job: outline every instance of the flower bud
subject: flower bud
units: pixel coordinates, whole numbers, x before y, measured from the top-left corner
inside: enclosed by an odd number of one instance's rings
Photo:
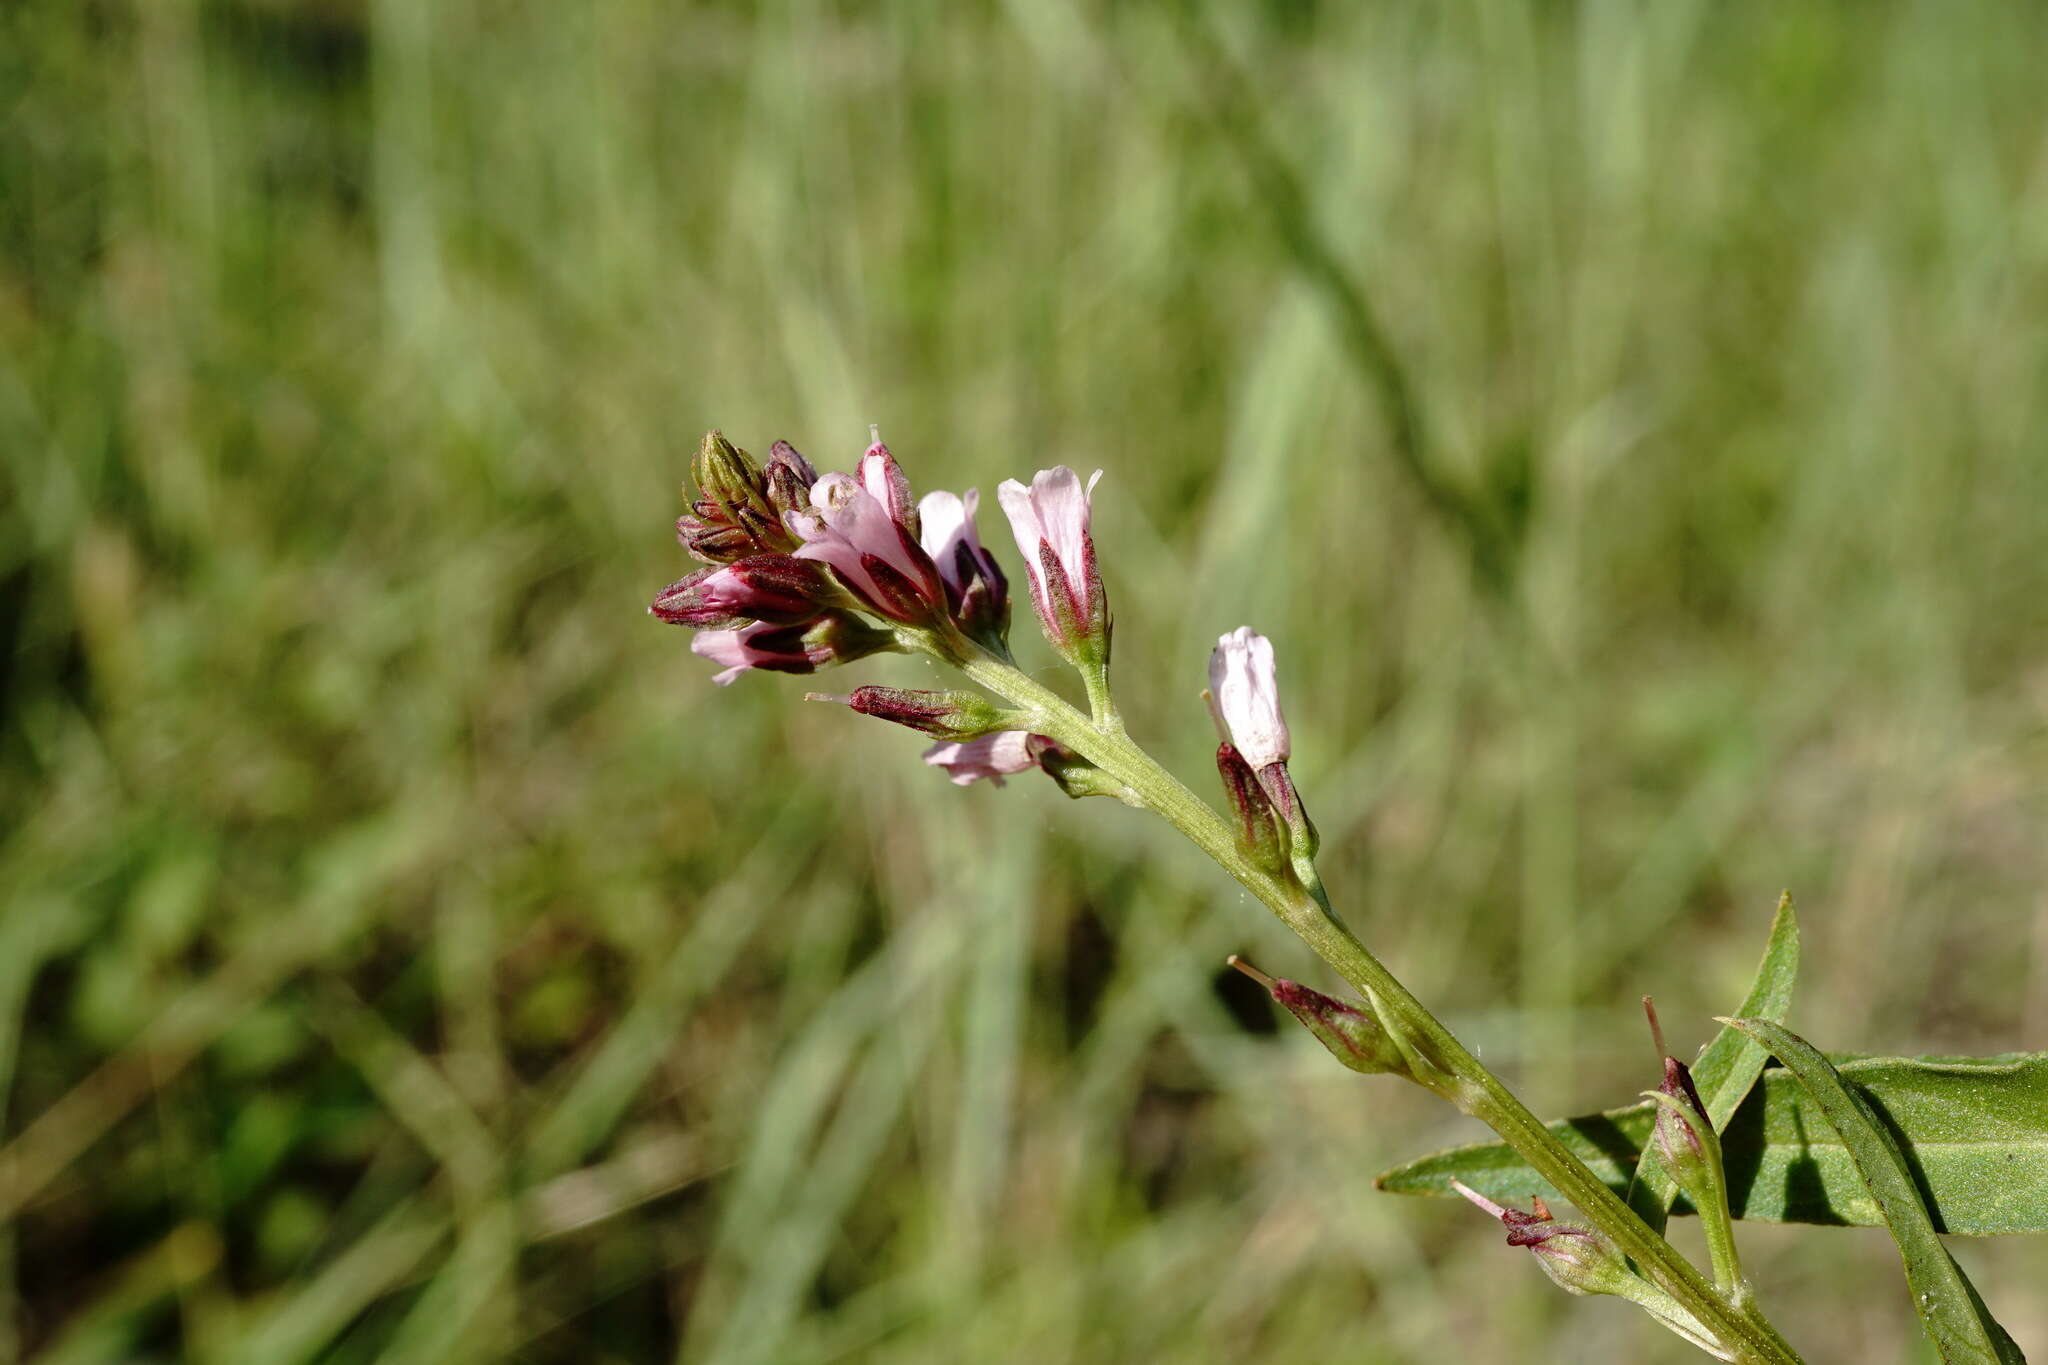
[[[860,484],[915,541],[920,537],[920,521],[918,507],[912,500],[907,476],[880,437],[878,427],[870,426],[871,443],[859,461],[857,471]]]
[[[1291,736],[1278,701],[1276,657],[1270,640],[1245,626],[1220,637],[1209,661],[1210,689],[1217,718],[1252,769],[1262,773],[1272,764],[1284,764],[1291,755]]]
[[[1658,1092],[1676,1104],[1660,1103],[1653,1134],[1660,1155],[1683,1189],[1686,1185],[1681,1173],[1706,1159],[1699,1129],[1705,1122],[1703,1115],[1704,1107],[1688,1068],[1674,1057],[1663,1058],[1664,1078]]]
[[[809,700],[842,702],[856,712],[895,722],[936,738],[957,741],[977,738],[1015,726],[1017,713],[1000,708],[978,693],[954,690],[919,690],[863,685],[844,698],[812,693]]]
[[[1373,1014],[1285,978],[1275,980],[1271,989],[1272,997],[1291,1012],[1344,1066],[1363,1074],[1406,1073],[1406,1061]]]
[[[719,564],[765,552],[786,552],[795,548],[795,541],[783,524],[780,512],[769,502],[762,474],[748,455],[714,430],[705,435],[692,469],[700,493],[690,513],[677,520],[677,537],[695,558]]]
[[[1271,641],[1244,626],[1220,637],[1209,661],[1210,689],[1204,694],[1220,735],[1239,752],[1241,762],[1253,772],[1275,818],[1284,827],[1286,844],[1297,877],[1307,886],[1315,883],[1313,861],[1319,849],[1319,835],[1300,798],[1286,764],[1291,755],[1291,736],[1279,703],[1275,657]],[[1224,774],[1234,805],[1240,802],[1232,774]]]
[[[1663,1080],[1657,1092],[1644,1092],[1658,1105],[1652,1141],[1674,1184],[1703,1219],[1727,1221],[1726,1187],[1718,1136],[1714,1132],[1689,1068],[1668,1052],[1654,1003],[1646,995],[1643,1002],[1656,1048],[1663,1056]]]
[[[748,505],[762,495],[760,471],[749,454],[726,439],[720,431],[712,430],[705,435],[693,465],[693,474],[702,496],[728,507]]]
[[[1265,988],[1273,999],[1293,1014],[1341,1064],[1362,1074],[1408,1074],[1407,1062],[1374,1015],[1286,978],[1273,978],[1234,954],[1227,963]]]
[[[763,472],[766,499],[777,515],[778,521],[789,512],[809,506],[809,491],[819,477],[815,468],[788,441],[778,440],[771,446],[770,456]]]
[[[762,554],[731,564],[695,572],[664,589],[649,609],[664,622],[702,628],[749,620],[789,625],[810,620],[832,602],[845,600],[839,589],[820,564],[781,554]]]

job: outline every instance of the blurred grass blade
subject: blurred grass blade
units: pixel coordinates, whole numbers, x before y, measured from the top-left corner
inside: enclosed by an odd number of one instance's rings
[[[2048,1054],[2012,1054],[1988,1058],[1836,1057],[1839,1072],[1905,1141],[1907,1157],[1941,1231],[1959,1236],[2048,1232]],[[1769,1067],[1721,1134],[1734,1217],[1753,1221],[1880,1226],[1884,1215],[1820,1106],[1790,1071]],[[1498,1200],[1561,1196],[1502,1143],[1452,1148],[1411,1161],[1379,1176],[1375,1184],[1388,1192],[1449,1195],[1453,1177]],[[1630,1178],[1653,1123],[1653,1106],[1640,1104],[1554,1122],[1549,1127],[1619,1193]]]
[[[402,1203],[317,1272],[303,1277],[268,1313],[256,1315],[232,1353],[232,1359],[269,1365],[294,1365],[320,1356],[374,1302],[411,1278],[432,1251],[448,1235],[449,1219],[421,1203]]]
[[[1693,1079],[1716,1133],[1724,1131],[1764,1068],[1769,1056],[1767,1048],[1740,1031],[1725,1025],[1692,1066]],[[1741,1016],[1781,1021],[1789,1006],[1799,964],[1800,946],[1797,918],[1788,892],[1780,897],[1764,955],[1740,1011]],[[1678,1191],[1669,1172],[1647,1147],[1639,1158],[1628,1201],[1652,1228],[1662,1231]]]
[[[1899,1247],[1914,1305],[1926,1332],[1948,1365],[1997,1365],[2001,1362],[2023,1362],[2023,1355],[1986,1308],[1942,1242],[1905,1155],[1887,1127],[1821,1052],[1774,1020],[1747,1018],[1727,1021],[1764,1044],[1807,1090],[1839,1137]]]

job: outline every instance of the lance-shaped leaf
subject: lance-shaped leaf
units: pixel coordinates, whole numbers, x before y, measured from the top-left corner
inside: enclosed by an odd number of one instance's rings
[[[1840,1076],[1863,1096],[1897,1139],[1940,1232],[1985,1235],[2048,1231],[2048,1053],[1977,1058],[1834,1057]],[[1789,1070],[1769,1067],[1720,1134],[1733,1216],[1756,1221],[1878,1226],[1885,1220],[1829,1120]],[[1386,1191],[1450,1196],[1453,1177],[1501,1202],[1562,1196],[1504,1143],[1487,1143],[1441,1151],[1385,1172],[1375,1183]],[[1553,1122],[1549,1129],[1619,1194],[1627,1188],[1654,1123],[1653,1107],[1646,1103]],[[1681,1200],[1674,1211],[1691,1212]]]
[[[1691,1068],[1692,1079],[1715,1131],[1725,1129],[1763,1070],[1770,1054],[1760,1043],[1732,1027],[1724,1026]],[[1738,1012],[1741,1016],[1782,1021],[1788,1009],[1799,964],[1800,942],[1796,915],[1789,893],[1780,896],[1767,945],[1748,993]],[[1679,1192],[1672,1173],[1647,1149],[1639,1160],[1628,1201],[1652,1228],[1661,1232]]]
[[[1725,1022],[1762,1042],[1800,1082],[1834,1130],[1899,1247],[1914,1305],[1925,1331],[1947,1365],[2003,1365],[2024,1360],[2017,1347],[1992,1316],[1942,1242],[1900,1145],[1869,1102],[1848,1084],[1823,1054],[1779,1023],[1763,1019],[1730,1019]]]

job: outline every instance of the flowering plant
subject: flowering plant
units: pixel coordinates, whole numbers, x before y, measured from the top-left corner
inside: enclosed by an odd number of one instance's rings
[[[715,431],[706,436],[694,467],[699,494],[676,527],[681,544],[704,565],[655,597],[653,615],[696,630],[691,649],[723,667],[712,681],[726,685],[750,670],[808,673],[884,651],[921,652],[955,668],[981,691],[860,686],[843,695],[809,694],[932,736],[923,758],[961,785],[1041,771],[1071,797],[1107,795],[1164,817],[1263,902],[1359,995],[1347,1002],[1232,959],[1349,1069],[1413,1081],[1492,1128],[1502,1142],[1428,1157],[1380,1177],[1382,1188],[1461,1194],[1493,1217],[1569,1293],[1614,1296],[1643,1308],[1653,1321],[1720,1360],[1792,1365],[1800,1359],[1761,1311],[1736,1255],[1733,1225],[1741,1216],[1801,1219],[1792,1202],[1732,1189],[1723,1147],[1735,1112],[1758,1093],[1767,1112],[1832,1129],[1848,1162],[1830,1175],[1842,1198],[1808,1220],[1883,1222],[1897,1239],[1918,1309],[1944,1360],[2010,1362],[2021,1357],[1937,1240],[1936,1207],[1918,1190],[1899,1142],[1944,1127],[1960,1094],[2000,1115],[2033,1104],[2032,1133],[2048,1129],[2048,1057],[1986,1063],[1924,1112],[1912,1107],[1933,1081],[1914,1059],[1888,1059],[1854,1079],[1781,1025],[1798,959],[1797,920],[1784,900],[1750,998],[1691,1067],[1668,1053],[1651,1009],[1663,1080],[1643,1104],[1599,1117],[1637,1144],[1625,1170],[1584,1138],[1586,1121],[1541,1122],[1397,980],[1336,916],[1316,869],[1319,836],[1288,770],[1292,752],[1272,642],[1244,627],[1221,636],[1210,657],[1207,702],[1219,739],[1215,759],[1230,817],[1222,816],[1130,740],[1110,692],[1112,618],[1090,528],[1094,476],[1058,466],[998,487],[1045,640],[1080,675],[1085,712],[1017,666],[1009,648],[1009,581],[977,530],[978,493],[933,492],[915,501],[903,471],[877,432],[851,474],[822,474],[784,441],[761,466]],[[2012,1231],[2010,1199],[1974,1204],[1973,1185],[1955,1177],[1938,1209],[1948,1231]],[[1696,1213],[1706,1233],[1711,1273],[1699,1270],[1662,1235],[1673,1210]],[[1585,1221],[1553,1218],[1545,1197],[1569,1200]],[[1798,1086],[1760,1082],[1773,1055]],[[1887,1128],[1871,1112],[1890,1093]],[[1501,1201],[1529,1197],[1530,1213]]]

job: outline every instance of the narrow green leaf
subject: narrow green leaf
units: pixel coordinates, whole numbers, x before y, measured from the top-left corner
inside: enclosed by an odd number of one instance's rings
[[[1706,1115],[1717,1132],[1725,1129],[1763,1070],[1770,1054],[1760,1043],[1732,1027],[1724,1026],[1691,1067],[1694,1083],[1706,1107]],[[1780,895],[1767,945],[1739,1015],[1782,1021],[1789,1007],[1800,959],[1800,940],[1796,914],[1789,893]],[[1639,1156],[1628,1200],[1653,1230],[1662,1231],[1678,1192],[1675,1182],[1649,1147]]]
[[[1901,1146],[1871,1104],[1853,1088],[1818,1050],[1779,1023],[1764,1019],[1732,1019],[1725,1022],[1759,1040],[1800,1081],[1837,1134],[1899,1247],[1914,1305],[1925,1331],[1947,1365],[1994,1365],[2024,1361],[2019,1350],[1987,1310],[1959,1266],[1942,1243]]]
[[[1983,1058],[1834,1057],[1841,1076],[1864,1097],[1895,1133],[1941,1231],[1960,1236],[2048,1232],[2048,1053]],[[1753,1221],[1878,1226],[1883,1216],[1826,1116],[1789,1071],[1771,1066],[1720,1133],[1733,1216]],[[1378,1187],[1392,1192],[1448,1195],[1453,1177],[1504,1203],[1539,1194],[1551,1200],[1562,1196],[1502,1143],[1454,1148],[1409,1162],[1379,1177]],[[1653,1107],[1645,1103],[1555,1122],[1550,1129],[1618,1193],[1625,1191],[1653,1125]],[[1674,1210],[1691,1212],[1681,1199]]]

